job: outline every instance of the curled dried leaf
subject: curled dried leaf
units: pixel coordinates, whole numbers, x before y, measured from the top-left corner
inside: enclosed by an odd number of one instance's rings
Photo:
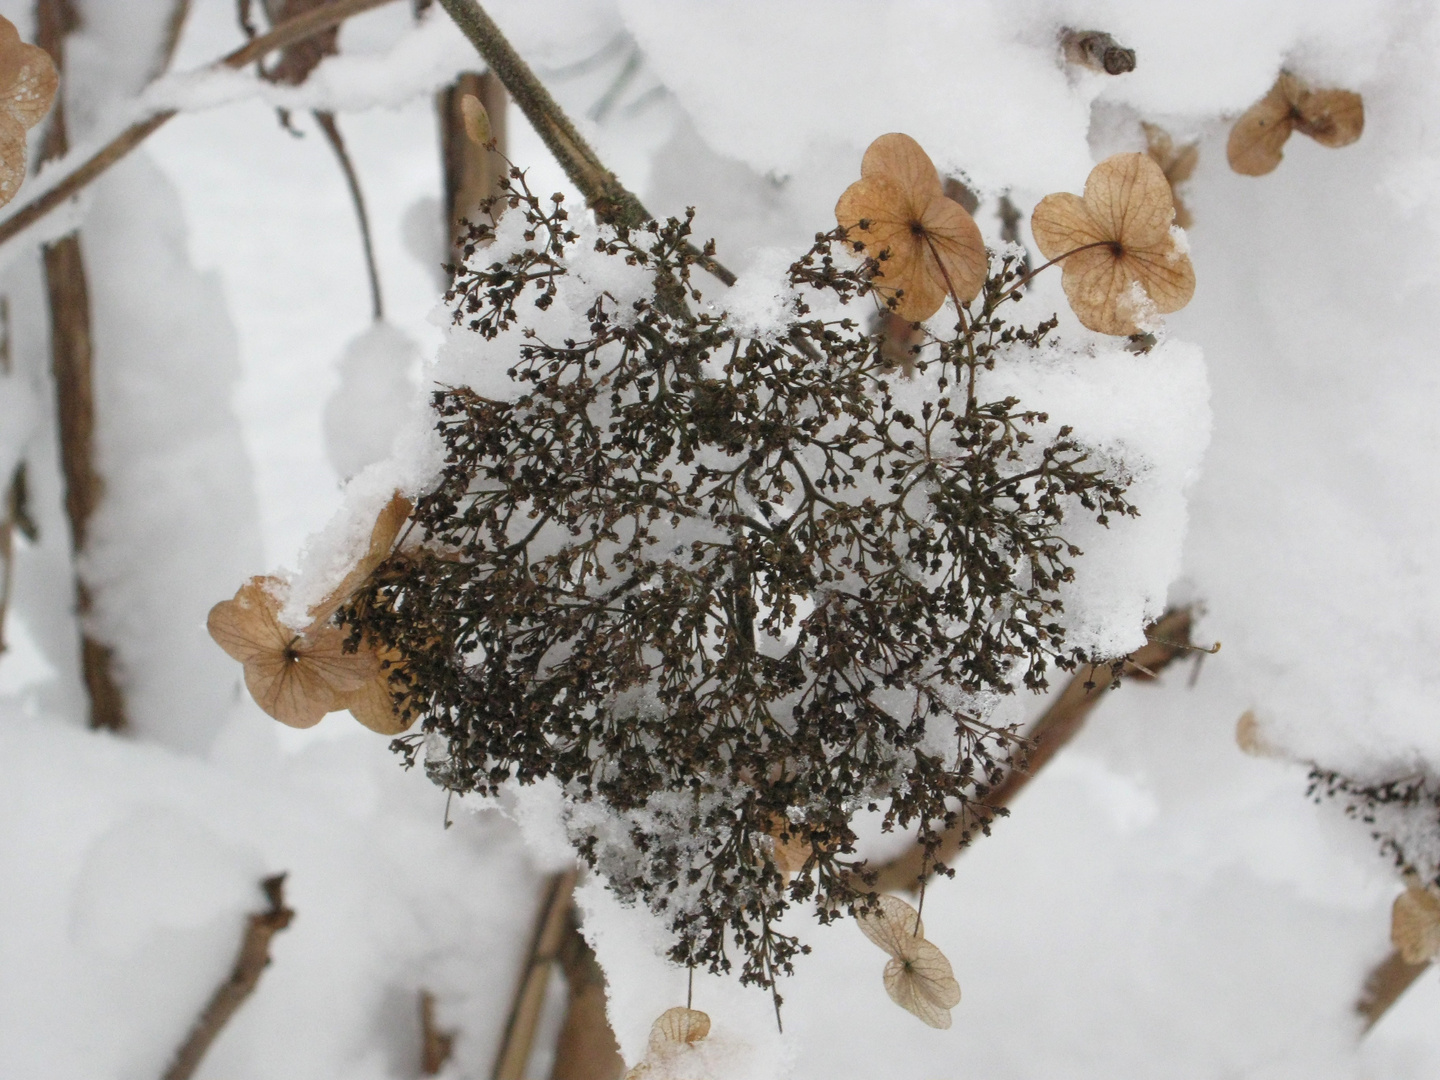
[[[309,614],[315,624],[324,622],[364,584],[375,570],[390,554],[398,537],[413,509],[413,503],[397,491],[379,514],[373,526],[366,552],[330,594],[317,605],[310,609]]]
[[[485,147],[491,142],[493,135],[491,121],[484,105],[474,94],[463,94],[460,104],[464,128],[468,138],[478,146]]]
[[[877,137],[862,159],[861,178],[844,191],[834,210],[839,224],[849,231],[848,243],[879,261],[874,284],[900,317],[912,322],[924,321],[937,312],[948,295],[962,303],[975,299],[988,273],[988,258],[978,226],[964,208],[944,194],[941,180],[930,158],[914,139],[898,132]]]
[[[1227,141],[1227,157],[1233,170],[1243,175],[1259,176],[1273,171],[1282,159],[1284,146],[1293,131],[1299,130],[1327,147],[1341,147],[1356,141],[1362,133],[1364,123],[1363,102],[1359,94],[1339,89],[1313,90],[1291,73],[1282,71],[1269,92],[1238,119]]]
[[[875,911],[857,913],[857,923],[867,938],[893,957],[903,956],[911,941],[924,938],[924,929],[917,911],[903,899],[890,895],[880,895]]]
[[[950,1010],[961,1001],[961,991],[948,960],[937,947],[922,938],[911,938],[903,955],[890,959],[884,970],[884,985],[891,999],[932,1027],[946,1030],[951,1026]]]
[[[1087,179],[1083,198],[1067,193],[1049,195],[1034,209],[1031,228],[1041,252],[1052,261],[1063,260],[1062,287],[1081,324],[1098,332],[1120,336],[1139,333],[1133,290],[1137,285],[1158,313],[1169,313],[1184,307],[1194,294],[1194,269],[1171,229],[1175,212],[1170,187],[1160,167],[1146,154],[1129,153],[1112,156],[1096,166]]]
[[[649,1038],[649,1046],[652,1053],[676,1045],[691,1045],[706,1038],[710,1032],[711,1022],[706,1012],[680,1007],[675,1007],[665,1011],[653,1024]]]
[[[1440,896],[1423,887],[1411,886],[1395,900],[1392,911],[1391,940],[1404,960],[1410,964],[1423,964],[1435,959],[1440,953]]]
[[[1147,142],[1147,153],[1160,167],[1171,189],[1175,212],[1175,224],[1184,229],[1191,228],[1192,218],[1177,188],[1190,178],[1198,162],[1198,142],[1193,141],[1177,147],[1171,135],[1158,125],[1142,122],[1142,126]]]
[[[342,694],[360,689],[378,671],[378,661],[372,652],[345,653],[343,632],[339,627],[323,626],[299,634],[279,621],[281,583],[272,578],[255,577],[240,588],[233,599],[213,606],[206,623],[212,638],[231,656],[243,664],[246,687],[263,711],[286,725],[299,728],[314,726],[327,713],[340,708],[339,699]]]

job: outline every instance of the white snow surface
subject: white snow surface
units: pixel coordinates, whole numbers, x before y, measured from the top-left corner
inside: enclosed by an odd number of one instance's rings
[[[1304,798],[1308,762],[1372,777],[1440,767],[1439,378],[1432,325],[1440,284],[1440,12],[1404,0],[1144,1],[497,0],[486,5],[611,167],[661,215],[697,207],[696,229],[742,277],[736,291],[702,279],[705,298],[759,331],[776,317],[774,279],[821,229],[875,135],[905,130],[984,197],[976,221],[996,246],[1002,190],[1026,213],[1049,191],[1080,191],[1094,161],[1141,145],[1141,118],[1200,141],[1200,166],[1185,191],[1198,292],[1140,356],[1077,326],[1052,270],[1023,303],[1035,320],[1058,310],[1064,350],[1006,357],[984,386],[1016,394],[1131,468],[1140,518],[1076,532],[1085,553],[1066,601],[1073,635],[1105,652],[1129,650],[1168,600],[1204,605],[1196,636],[1224,648],[1115,693],[925,902],[926,935],[948,954],[965,994],[949,1031],[931,1031],[885,997],[882,954],[848,923],[823,928],[799,911],[784,926],[814,948],[784,985],[783,1035],[766,994],[697,974],[693,999],[715,1026],[688,1079],[901,1077],[1414,1080],[1440,1075],[1440,980],[1432,968],[1363,1041],[1352,1008],[1366,973],[1385,956],[1396,877],[1359,823]],[[418,351],[421,388],[464,377],[503,393],[507,356],[437,314],[439,160],[431,91],[477,61],[435,4],[418,27],[400,2],[355,19],[311,85],[294,92],[196,71],[243,41],[230,0],[195,0],[173,70],[142,103],[170,0],[83,0],[66,91],[77,149],[160,101],[183,112],[75,203],[4,248],[0,290],[9,298],[9,371],[0,370],[0,482],[25,458],[40,543],[18,541],[0,679],[0,1076],[52,1080],[157,1077],[232,959],[262,876],[284,871],[295,923],[275,939],[273,964],[201,1066],[199,1080],[406,1080],[418,1074],[417,992],[435,992],[443,1025],[460,1031],[447,1078],[488,1076],[546,875],[565,863],[564,807],[553,787],[511,791],[493,804],[447,798],[342,713],[303,733],[278,727],[247,700],[237,666],[204,635],[204,613],[250,575],[292,566],[291,621],[343,577],[392,491],[422,491],[439,465],[439,446],[409,377]],[[87,732],[37,238],[80,222],[96,341],[97,445],[106,494],[82,566],[95,594],[87,629],[113,647],[133,729],[122,737]],[[578,890],[586,929],[609,979],[610,1017],[628,1062],[639,1060],[653,1018],[686,999],[686,973],[667,964],[661,923],[590,879]],[[1280,66],[1365,95],[1366,134],[1340,151],[1295,136],[1273,175],[1236,177],[1223,160],[1230,119],[1267,90]],[[335,107],[369,199],[389,322],[372,328],[355,222],[338,168],[304,109]],[[1054,42],[1060,27],[1104,28],[1138,52],[1137,71],[1117,79],[1063,68]],[[514,112],[511,153],[538,193],[574,190]],[[1250,708],[1282,759],[1247,758],[1233,744],[1235,718]],[[0,0],[0,11],[32,37],[32,5]],[[303,139],[279,129],[274,104],[295,107]],[[1015,699],[1005,715],[1037,715],[1044,702]],[[898,838],[866,835],[867,851],[894,851]]]

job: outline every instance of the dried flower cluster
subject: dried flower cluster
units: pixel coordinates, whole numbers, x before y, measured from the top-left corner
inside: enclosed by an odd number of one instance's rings
[[[26,174],[27,157],[26,132],[37,125],[49,111],[58,87],[58,74],[49,54],[39,47],[22,41],[15,26],[0,15],[0,205],[7,203],[17,194]]]
[[[1359,94],[1341,89],[1313,89],[1291,73],[1282,71],[1268,94],[1243,114],[1233,127],[1227,145],[1227,157],[1232,169],[1242,175],[1259,176],[1273,171],[1282,161],[1284,146],[1292,133],[1297,131],[1328,147],[1343,147],[1356,141],[1362,133],[1364,124],[1363,102]]]
[[[864,935],[891,957],[884,970],[884,985],[892,1000],[931,1027],[947,1030],[952,1022],[950,1011],[961,1000],[961,992],[948,959],[934,944],[926,940],[919,913],[901,898],[882,894],[874,908],[857,914],[857,920]]]
[[[409,501],[397,495],[387,504],[374,525],[368,550],[329,597],[309,613],[313,621],[299,632],[283,624],[278,616],[285,597],[285,583],[275,578],[255,577],[241,587],[233,599],[214,605],[206,623],[212,638],[231,656],[242,663],[247,690],[266,713],[290,727],[313,727],[330,711],[347,710],[363,725],[381,734],[396,735],[410,727],[416,716],[402,694],[391,691],[391,678],[400,665],[400,654],[368,640],[363,648],[346,648],[347,628],[333,620],[334,612],[366,582],[376,567],[388,557],[411,508]]]
[[[1054,322],[1023,330],[1000,318],[1022,277],[1012,258],[997,258],[982,281],[969,229],[937,196],[940,181],[914,144],[890,139],[899,163],[869,154],[870,171],[840,205],[869,216],[824,236],[790,267],[786,318],[763,334],[742,334],[725,314],[703,307],[690,274],[704,256],[690,245],[688,219],[602,233],[588,255],[643,269],[652,289],[623,303],[566,275],[579,238],[558,198],[543,203],[513,170],[504,221],[525,239],[496,248],[493,227],[474,226],[451,295],[457,322],[489,340],[511,340],[510,393],[494,398],[462,385],[437,393],[434,404],[447,456],[442,478],[415,502],[416,540],[389,556],[339,612],[357,649],[372,641],[397,654],[390,689],[419,709],[423,728],[394,745],[453,792],[495,792],[504,781],[552,777],[564,787],[581,855],[623,896],[640,898],[671,924],[676,962],[729,971],[735,949],[744,981],[772,987],[802,947],[775,925],[791,902],[812,901],[823,920],[870,903],[850,818],[866,806],[883,811],[886,826],[913,828],[931,852],[946,830],[988,830],[987,790],[1004,774],[1019,737],[985,721],[995,695],[1045,687],[1050,673],[1090,659],[1066,644],[1058,592],[1079,552],[1062,531],[1067,512],[1129,516],[1123,467],[1074,441],[1067,427],[1036,437],[1047,418],[1012,400],[979,397],[976,374],[1044,341]],[[892,365],[841,306],[873,294],[893,310],[918,296],[956,302],[958,326],[916,336],[915,370],[935,391],[919,408],[898,405]],[[584,313],[585,333],[548,341],[522,314],[559,303]],[[853,268],[836,257],[842,240],[875,255]]]

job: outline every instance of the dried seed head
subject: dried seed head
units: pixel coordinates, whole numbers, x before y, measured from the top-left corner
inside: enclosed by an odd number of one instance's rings
[[[1062,286],[1081,324],[1097,332],[1123,336],[1140,332],[1131,296],[1137,283],[1158,313],[1169,313],[1184,307],[1194,294],[1195,282],[1193,267],[1171,231],[1175,213],[1170,186],[1159,166],[1144,153],[1116,154],[1095,166],[1087,179],[1083,198],[1067,193],[1048,195],[1036,208],[1032,217],[1032,232],[1041,251],[1049,260],[1063,258]]]

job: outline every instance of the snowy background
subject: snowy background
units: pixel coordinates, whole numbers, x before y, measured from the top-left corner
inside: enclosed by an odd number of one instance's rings
[[[1236,717],[1253,709],[1267,739],[1293,760],[1366,774],[1440,764],[1440,18],[1428,5],[1381,0],[1155,3],[496,1],[487,6],[603,157],[658,215],[693,207],[745,288],[831,223],[870,139],[900,129],[984,199],[976,220],[994,244],[1001,191],[1028,211],[1050,191],[1079,191],[1095,161],[1142,145],[1139,120],[1200,140],[1200,165],[1185,191],[1198,291],[1145,358],[1085,335],[1047,274],[1029,303],[1062,313],[1061,333],[1096,356],[1052,375],[1054,395],[1155,468],[1133,531],[1102,539],[1080,606],[1096,627],[1140,618],[1170,599],[1204,605],[1196,640],[1223,642],[1223,651],[1172,667],[1157,685],[1128,684],[924,906],[928,936],[951,958],[965,997],[941,1033],[887,999],[882,956],[853,926],[789,925],[816,949],[785,987],[785,1035],[775,1033],[768,998],[720,979],[697,978],[694,1003],[712,1015],[715,1077],[1418,1078],[1440,1075],[1440,978],[1431,970],[1362,1042],[1352,1008],[1366,974],[1388,951],[1389,906],[1401,885],[1363,828],[1304,798],[1306,765],[1246,757],[1234,745]],[[418,25],[404,2],[356,18],[342,30],[340,55],[297,91],[242,76],[174,77],[147,98],[185,111],[93,186],[64,221],[81,223],[96,340],[97,441],[107,497],[92,525],[93,634],[116,648],[132,731],[118,737],[88,731],[48,372],[47,323],[34,235],[1,248],[12,373],[0,377],[0,475],[23,456],[42,540],[21,542],[0,662],[0,1076],[44,1080],[158,1077],[215,983],[228,971],[258,879],[289,870],[296,922],[273,942],[274,963],[197,1074],[209,1080],[407,1079],[417,1074],[419,987],[433,991],[445,1026],[459,1030],[448,1076],[488,1077],[542,888],[563,858],[545,791],[499,808],[455,805],[342,713],[307,732],[268,719],[243,693],[239,668],[205,636],[204,613],[252,574],[318,565],[366,516],[364,481],[347,497],[341,482],[364,459],[387,451],[381,434],[415,428],[415,402],[445,336],[441,171],[433,91],[482,64],[437,7]],[[104,139],[143,105],[167,0],[84,0],[65,85],[74,143]],[[1230,120],[1267,91],[1280,67],[1362,93],[1365,136],[1349,149],[1328,150],[1300,136],[1270,177],[1231,173],[1223,155]],[[642,1053],[651,1019],[684,1001],[684,972],[666,968],[658,926],[645,912],[620,908],[593,880],[580,888],[588,929],[610,982],[611,1019],[628,1062]],[[387,326],[373,329],[358,236],[340,170],[304,110],[335,107],[367,193],[387,306]],[[243,41],[229,0],[195,0],[172,70],[193,72]],[[1054,37],[1061,26],[1104,28],[1138,53],[1137,71],[1119,78],[1062,67]],[[538,191],[571,190],[518,113],[510,117],[510,153]],[[327,439],[327,407],[360,410],[380,449]],[[295,107],[303,139],[276,124],[274,104]],[[33,40],[28,4],[0,7]]]

